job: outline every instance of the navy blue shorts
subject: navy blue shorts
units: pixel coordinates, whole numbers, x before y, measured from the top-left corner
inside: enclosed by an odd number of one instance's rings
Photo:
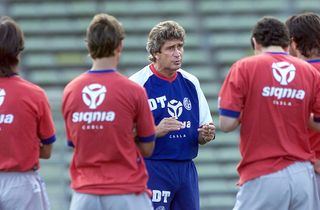
[[[159,160],[145,160],[147,168],[149,175],[148,187],[152,190],[152,202],[155,210],[200,210],[199,200],[199,196],[198,175],[193,161],[181,161]]]

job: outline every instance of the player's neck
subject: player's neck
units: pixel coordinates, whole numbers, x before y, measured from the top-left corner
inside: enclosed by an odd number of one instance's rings
[[[95,59],[93,60],[93,64],[91,70],[101,70],[112,69],[116,69],[118,64],[118,59],[117,61],[116,57],[103,57],[105,58],[101,58]]]
[[[261,49],[261,53],[274,52],[287,52],[286,50],[279,46],[271,46],[267,47],[262,47]]]

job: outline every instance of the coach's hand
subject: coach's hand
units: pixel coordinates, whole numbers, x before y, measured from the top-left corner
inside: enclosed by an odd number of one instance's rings
[[[181,129],[184,128],[184,127],[183,123],[179,121],[173,117],[168,117],[170,118],[163,118],[160,122],[156,127],[156,137],[161,137],[172,131],[176,131]]]
[[[317,159],[314,165],[314,169],[316,173],[320,175],[320,160],[318,159]]]
[[[203,124],[200,128],[198,128],[199,135],[198,142],[202,145],[207,143],[215,139],[216,131],[216,129],[213,123]]]

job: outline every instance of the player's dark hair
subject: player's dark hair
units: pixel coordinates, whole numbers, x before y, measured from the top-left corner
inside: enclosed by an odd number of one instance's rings
[[[304,57],[309,58],[316,56],[320,56],[320,17],[316,13],[306,12],[308,13],[303,13],[299,15],[292,16],[285,22],[289,30],[290,37],[296,44],[296,46],[299,51]]]
[[[279,20],[273,17],[267,16],[259,20],[254,27],[252,31],[252,35],[251,40],[253,36],[254,37],[257,43],[263,46],[263,47],[276,46],[280,46],[284,48],[288,47],[289,43],[289,33],[287,28],[284,23],[283,23]]]
[[[8,77],[13,75],[16,74],[15,69],[19,62],[19,57],[18,57],[21,51],[23,51],[24,47],[24,36],[22,31],[17,23],[11,18],[7,16],[1,16],[0,19],[0,77]]]
[[[149,54],[149,60],[153,62],[156,60],[154,56],[156,53],[160,52],[161,48],[167,40],[180,40],[184,42],[185,35],[185,31],[182,26],[180,26],[177,22],[169,20],[170,21],[164,21],[159,23],[151,29],[150,33],[149,34],[146,48]]]
[[[106,14],[96,14],[87,29],[86,39],[90,55],[93,59],[114,56],[114,50],[119,46],[125,35],[124,30],[119,21],[114,17],[110,15]]]

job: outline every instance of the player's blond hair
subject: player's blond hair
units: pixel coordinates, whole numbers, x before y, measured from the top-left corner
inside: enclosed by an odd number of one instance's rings
[[[146,48],[149,54],[149,60],[153,62],[155,62],[156,61],[155,54],[159,52],[160,52],[161,48],[166,41],[171,40],[180,40],[184,42],[185,36],[185,29],[176,22],[171,20],[167,20],[169,21],[164,21],[159,23],[152,28],[149,34],[147,43]]]

